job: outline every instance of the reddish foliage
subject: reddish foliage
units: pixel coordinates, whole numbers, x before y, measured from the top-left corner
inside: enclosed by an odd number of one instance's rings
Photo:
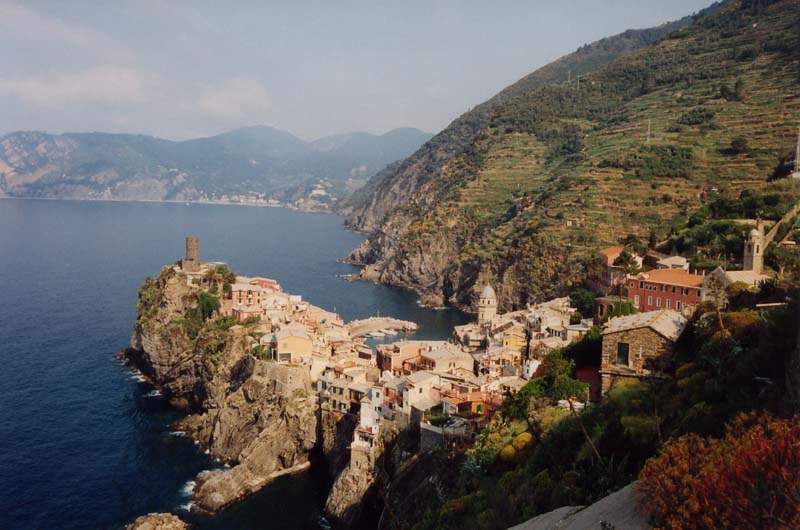
[[[749,414],[740,416],[729,425],[725,437],[719,440],[687,435],[668,444],[658,456],[648,461],[641,474],[638,489],[643,499],[643,507],[661,527],[676,529],[710,529],[739,528],[772,530],[800,528],[800,419],[783,420],[764,415]]]

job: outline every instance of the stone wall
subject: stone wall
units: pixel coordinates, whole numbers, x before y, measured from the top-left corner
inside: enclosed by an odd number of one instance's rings
[[[641,376],[659,372],[664,362],[670,359],[675,344],[649,327],[643,327],[635,329],[602,335],[601,377],[603,394],[608,392],[616,380],[623,378]],[[629,343],[629,366],[624,366],[616,364],[618,343]]]

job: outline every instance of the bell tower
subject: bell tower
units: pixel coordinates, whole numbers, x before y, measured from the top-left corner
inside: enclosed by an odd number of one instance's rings
[[[763,222],[759,219],[756,227],[749,232],[744,248],[743,270],[753,271],[759,274],[763,274],[764,250],[764,229]]]

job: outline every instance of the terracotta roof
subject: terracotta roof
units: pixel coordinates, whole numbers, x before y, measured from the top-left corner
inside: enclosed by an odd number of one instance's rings
[[[681,269],[659,269],[640,274],[636,277],[651,282],[670,285],[676,285],[688,287],[700,287],[703,283],[705,276],[696,274],[692,274],[685,270]]]
[[[613,246],[600,250],[599,253],[605,260],[605,264],[609,266],[613,264],[614,260],[621,254],[624,249],[624,246]]]
[[[657,311],[653,311],[610,319],[603,329],[603,335],[636,329],[645,327],[649,327],[666,338],[673,341],[677,340],[685,328],[686,320],[680,313],[670,310],[665,309]]]

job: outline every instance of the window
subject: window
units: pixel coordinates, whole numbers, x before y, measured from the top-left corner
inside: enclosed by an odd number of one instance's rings
[[[676,310],[680,310],[681,306],[681,303],[678,301],[676,301],[675,308]]]
[[[674,286],[672,286],[672,293],[675,294],[676,292],[676,287]]]
[[[657,307],[661,307],[661,299],[659,296],[656,300],[656,305]]]
[[[629,364],[629,343],[617,343],[617,355],[616,364],[628,366]]]
[[[639,284],[640,289],[643,289],[644,287],[644,281],[640,281]]]
[[[666,287],[667,286],[663,285],[661,287],[661,292],[666,292]]]
[[[634,298],[634,303],[637,307],[639,305],[640,301],[640,297],[639,295],[635,295]]]
[[[423,390],[422,388],[419,388],[419,392],[420,394],[424,391]]]
[[[671,307],[671,301],[670,299],[666,299],[665,304],[667,309],[670,309]]]
[[[647,299],[647,304],[648,306],[652,305],[652,296],[648,296]]]

